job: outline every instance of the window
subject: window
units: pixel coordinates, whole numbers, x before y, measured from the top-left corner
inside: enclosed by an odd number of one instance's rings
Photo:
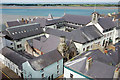
[[[10,64],[8,62],[8,68],[10,68]]]
[[[18,47],[16,48],[21,48],[23,46],[20,44],[16,46]]]
[[[23,70],[25,75],[26,75],[26,71],[24,70]]]
[[[20,32],[23,33],[23,31]]]
[[[89,50],[89,46],[88,45],[87,50]]]
[[[73,74],[70,73],[70,78],[73,78]]]
[[[85,51],[85,48],[83,48],[83,51]]]
[[[26,32],[26,30],[23,31]]]
[[[104,39],[102,47],[103,45],[104,47],[105,41]]]
[[[17,34],[17,32],[14,33]]]
[[[32,78],[32,74],[30,73],[29,72],[28,78]]]
[[[12,33],[13,35],[15,34],[13,33]]]
[[[18,76],[18,70],[16,68],[16,73]]]
[[[57,71],[58,76],[59,75],[59,71]]]
[[[38,30],[38,28],[35,29]]]
[[[106,37],[106,34],[103,36]]]
[[[100,42],[98,42],[98,45],[100,45]]]
[[[44,72],[44,69],[41,69],[41,72]]]
[[[13,45],[13,43],[10,44]]]
[[[112,32],[109,34],[112,35]]]
[[[59,65],[57,65],[57,71],[59,69]]]
[[[48,80],[50,80],[50,76],[49,75]]]
[[[44,72],[42,75],[42,78],[44,78]]]
[[[91,47],[92,49],[92,44]]]

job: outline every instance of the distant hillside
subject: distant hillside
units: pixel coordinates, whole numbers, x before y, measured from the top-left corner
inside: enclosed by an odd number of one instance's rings
[[[1,4],[4,6],[77,6],[75,7],[79,6],[90,7],[94,7],[96,5],[94,4],[14,4],[10,3],[12,4]],[[96,4],[97,7],[117,7],[119,5],[115,4]]]

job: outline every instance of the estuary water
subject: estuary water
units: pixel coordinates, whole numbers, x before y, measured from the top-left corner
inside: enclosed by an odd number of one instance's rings
[[[59,17],[63,16],[64,13],[78,15],[88,15],[88,16],[92,14],[94,11],[94,9],[0,9],[0,12],[2,12],[2,14],[13,15],[23,15],[28,16],[26,15],[31,16],[48,16],[48,14],[51,14],[55,17]],[[96,13],[97,12],[101,14],[106,14],[116,12],[117,14],[118,10],[116,9],[96,9]]]

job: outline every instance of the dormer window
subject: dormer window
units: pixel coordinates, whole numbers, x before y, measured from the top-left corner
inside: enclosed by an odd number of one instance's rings
[[[23,31],[26,32],[26,30]]]
[[[23,33],[23,31],[20,32]]]
[[[17,32],[14,33],[17,34]]]
[[[38,28],[35,29],[38,30]]]
[[[15,34],[13,33],[12,33],[13,35]]]

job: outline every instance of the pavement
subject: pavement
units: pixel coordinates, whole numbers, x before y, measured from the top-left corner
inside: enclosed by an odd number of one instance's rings
[[[0,77],[1,80],[15,80],[13,79],[18,80],[18,79],[21,80],[23,79],[21,78],[14,72],[3,64],[2,63],[1,61],[0,64],[0,75],[3,75],[1,76]],[[1,79],[1,78],[2,78],[3,79]]]

